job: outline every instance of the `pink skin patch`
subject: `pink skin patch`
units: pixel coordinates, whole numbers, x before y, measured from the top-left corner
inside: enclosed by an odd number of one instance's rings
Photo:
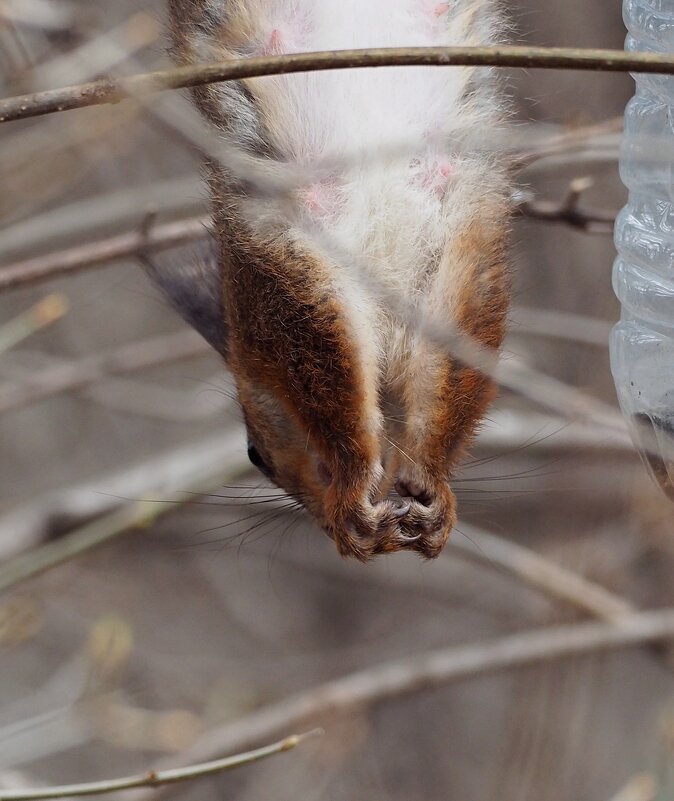
[[[299,13],[277,20],[277,26],[273,28],[264,46],[259,50],[262,55],[280,55],[286,53],[302,52],[307,49],[307,39],[312,29],[311,18],[307,13]]]
[[[279,54],[283,54],[283,38],[280,30],[274,29],[272,32],[269,45],[271,52]]]
[[[299,192],[299,196],[306,209],[313,215],[318,216],[328,216],[334,214],[338,206],[338,197],[337,182],[335,178],[327,178],[311,184],[303,188]]]
[[[446,192],[448,183],[455,172],[455,165],[449,157],[443,156],[430,160],[422,161],[416,158],[410,163],[410,167],[414,170],[413,182],[420,186],[425,190],[439,199],[443,198]]]
[[[450,4],[449,2],[439,3],[435,0],[421,0],[422,10],[424,15],[432,19],[438,19],[449,12]]]
[[[282,55],[284,51],[283,46],[283,38],[280,29],[274,29],[271,34],[265,46],[261,50],[261,55]]]
[[[454,171],[453,165],[447,160],[443,159],[432,164],[424,177],[423,184],[426,189],[440,199],[443,197],[446,191],[448,182]]]

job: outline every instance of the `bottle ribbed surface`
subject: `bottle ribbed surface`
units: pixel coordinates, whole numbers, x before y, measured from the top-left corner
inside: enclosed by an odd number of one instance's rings
[[[657,479],[670,494],[674,493],[674,461],[671,456],[674,431],[674,76],[638,76],[636,80],[636,94],[627,106],[620,166],[621,177],[629,191],[629,202],[619,216],[615,228],[615,240],[618,253],[613,272],[613,287],[622,305],[622,317],[611,337],[611,364],[622,409],[632,425],[634,435]],[[628,30],[626,50],[674,53],[674,0],[624,0],[624,19]]]

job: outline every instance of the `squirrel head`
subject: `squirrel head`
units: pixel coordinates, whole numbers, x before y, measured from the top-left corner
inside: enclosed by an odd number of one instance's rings
[[[304,506],[336,544],[340,553],[365,561],[377,554],[409,549],[431,559],[440,553],[456,521],[456,501],[449,480],[496,391],[489,378],[418,336],[365,290],[357,299],[328,260],[286,233],[265,242],[228,222],[225,236],[216,214],[216,249],[195,264],[151,267],[152,276],[182,316],[220,352],[235,378],[248,436],[248,454],[253,466]],[[443,284],[449,268],[440,269],[428,296],[429,312],[442,321],[450,312],[457,327],[485,347],[498,348],[503,337],[507,303],[507,280],[503,254],[504,224],[475,221],[454,238],[443,259],[449,260],[453,278],[448,287]],[[506,209],[499,209],[501,221],[507,218]]]

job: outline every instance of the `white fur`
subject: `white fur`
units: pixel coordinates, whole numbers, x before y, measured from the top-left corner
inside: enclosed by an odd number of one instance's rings
[[[458,67],[397,67],[301,74],[251,80],[274,145],[285,160],[305,166],[333,161],[337,167],[298,194],[300,211],[334,235],[341,245],[381,266],[388,280],[397,280],[407,290],[421,274],[420,263],[442,250],[444,241],[473,194],[482,192],[483,177],[465,139],[488,133],[501,116],[493,94],[466,100],[463,96],[474,70]],[[425,0],[245,0],[259,34],[248,52],[255,53],[378,47],[478,44],[493,41],[498,29],[498,17],[490,0],[456,0],[443,4]]]
[[[464,96],[475,69],[458,67],[393,67],[299,74],[259,78],[248,81],[269,138],[283,161],[304,166],[335,164],[334,168],[318,172],[316,181],[297,193],[297,213],[329,232],[340,245],[380,266],[388,278],[409,291],[423,272],[419,264],[438,257],[450,232],[460,224],[473,200],[494,183],[492,161],[474,153],[472,138],[488,136],[501,117],[497,96],[490,91]],[[499,36],[501,25],[496,0],[449,0],[446,4],[428,0],[209,0],[235,28],[236,54],[253,55],[350,48],[482,44],[492,42]],[[486,87],[490,85],[490,71],[482,70]]]

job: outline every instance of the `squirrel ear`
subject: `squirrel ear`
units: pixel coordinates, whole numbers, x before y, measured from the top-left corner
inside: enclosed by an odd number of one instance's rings
[[[222,294],[222,278],[214,242],[210,240],[187,260],[178,259],[174,256],[164,260],[160,265],[146,257],[141,257],[145,270],[153,282],[163,293],[177,312],[219,353],[227,359],[227,327],[224,314]]]

